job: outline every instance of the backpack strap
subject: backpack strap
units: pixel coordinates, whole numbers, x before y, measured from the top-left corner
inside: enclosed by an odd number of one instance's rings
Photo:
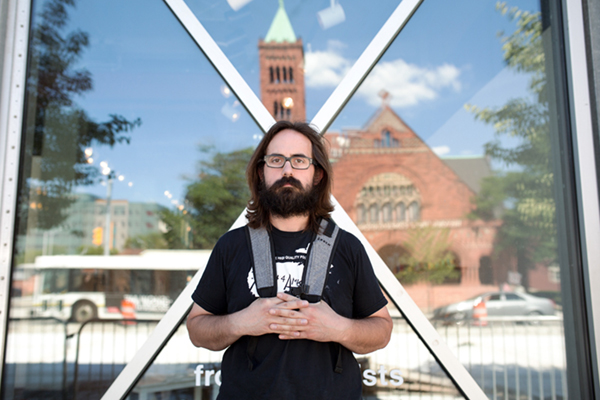
[[[327,277],[333,258],[337,244],[340,230],[333,220],[322,219],[319,232],[315,237],[309,250],[308,260],[304,269],[302,279],[303,285],[292,293],[312,303],[320,301]],[[275,297],[277,293],[277,274],[272,241],[268,232],[265,228],[254,229],[246,226],[247,237],[253,265],[253,269],[257,291],[260,297]]]
[[[315,236],[309,249],[308,259],[303,272],[303,286],[293,293],[312,303],[320,302],[327,277],[337,245],[339,236],[339,227],[331,220],[323,219],[320,224],[319,233]],[[277,293],[277,275],[273,244],[270,236],[265,228],[253,229],[246,225],[248,247],[251,253],[252,266],[258,294],[261,298],[268,297],[275,297]],[[258,342],[258,337],[248,337],[247,356],[249,370],[253,370],[256,363],[254,356]],[[336,373],[342,373],[342,346],[337,343],[338,351],[335,368]]]
[[[321,299],[328,273],[331,266],[338,240],[339,228],[332,219],[328,220],[324,219],[321,221],[319,233],[314,240],[308,257],[308,261],[303,273],[303,284],[300,297],[312,303],[320,301]]]
[[[251,254],[252,266],[256,285],[259,296],[263,298],[268,297],[275,297],[277,293],[277,278],[276,267],[272,242],[267,230],[263,228],[255,229],[246,226],[247,237]]]

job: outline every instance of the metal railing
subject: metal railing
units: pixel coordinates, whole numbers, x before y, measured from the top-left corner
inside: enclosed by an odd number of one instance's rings
[[[42,397],[66,400],[99,399],[104,392],[151,333],[158,321],[152,320],[93,320],[78,324],[51,318],[19,318],[10,320],[4,383],[4,399],[13,399]],[[567,398],[565,352],[562,319],[558,317],[532,317],[510,318],[483,318],[474,326],[471,320],[460,324],[444,325],[435,321],[437,330],[490,399],[547,399],[558,400]],[[364,385],[364,396],[371,399],[420,398],[427,395],[437,399],[455,399],[461,395],[403,318],[394,318],[394,329],[391,342],[386,349],[358,357],[364,371],[368,368],[373,371],[370,385]],[[196,382],[194,371],[196,365],[219,369],[220,354],[194,348],[188,340],[186,327],[182,325],[134,391],[147,392],[149,387],[161,388],[160,381],[173,382],[173,375],[177,374],[180,384],[193,390]],[[391,373],[394,369],[400,372],[404,382],[394,386]]]
[[[443,325],[436,321],[436,328],[490,399],[567,399],[566,362],[563,321],[559,316],[523,316],[521,317],[488,317],[475,321],[466,321],[461,324]]]
[[[73,380],[72,385],[73,400],[90,399],[98,399],[108,388],[124,367],[151,334],[158,322],[157,320],[121,319],[123,320],[92,319],[82,323],[76,334],[76,339]]]
[[[134,320],[96,319],[87,321],[81,324],[50,317],[41,318],[10,318],[6,356],[6,367],[3,381],[4,391],[4,399],[22,399],[36,398],[68,400],[99,399],[104,392],[150,334],[159,321],[153,320]]]

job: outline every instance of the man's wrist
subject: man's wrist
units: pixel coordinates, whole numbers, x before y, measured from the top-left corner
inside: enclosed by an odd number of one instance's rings
[[[338,320],[335,326],[339,327],[338,328],[338,337],[335,341],[341,344],[347,343],[351,338],[352,330],[353,332],[352,326],[354,321],[352,319],[341,316],[339,316]]]
[[[226,322],[229,331],[232,336],[239,338],[245,335],[244,328],[243,324],[240,323],[240,314],[243,310],[226,315]]]

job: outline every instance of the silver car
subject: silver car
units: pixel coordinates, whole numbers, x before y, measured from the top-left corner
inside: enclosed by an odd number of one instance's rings
[[[482,300],[486,305],[487,316],[522,316],[555,315],[555,303],[551,300],[524,293],[502,292],[498,292],[488,292],[463,301],[435,309],[433,319],[451,322],[455,322],[468,320],[473,318],[474,309]]]

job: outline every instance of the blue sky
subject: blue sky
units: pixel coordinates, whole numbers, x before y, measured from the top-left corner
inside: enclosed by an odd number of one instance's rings
[[[93,77],[94,89],[77,99],[78,104],[99,121],[107,119],[109,114],[116,113],[132,119],[139,117],[144,124],[132,134],[131,144],[94,148],[94,162],[104,161],[125,176],[125,181],[115,183],[114,197],[137,201],[153,201],[168,205],[172,199],[182,200],[187,178],[193,177],[197,160],[202,156],[197,150],[198,145],[212,145],[221,152],[255,145],[260,130],[233,97],[224,95],[222,80],[162,1],[78,1],[66,31],[80,29],[90,34],[90,44],[77,66],[89,69]],[[527,79],[505,68],[498,33],[514,31],[514,24],[495,10],[495,1],[469,0],[426,0],[333,124],[333,130],[362,126],[376,110],[379,103],[378,92],[384,88],[392,94],[391,105],[406,123],[432,147],[445,156],[482,155],[482,146],[494,136],[490,127],[476,121],[463,107],[468,103],[483,106],[501,106],[508,98],[525,95]],[[325,30],[318,23],[316,13],[329,6],[330,0],[309,1],[287,0],[285,6],[296,34],[305,44],[307,119],[312,118],[397,5],[397,1],[339,1],[345,12],[345,22]],[[188,5],[251,87],[258,95],[259,85],[257,43],[266,33],[278,7],[278,0],[253,0],[235,12],[226,0],[187,0]],[[536,1],[519,1],[518,6],[525,10],[537,11]],[[98,185],[79,190],[103,196],[106,188]],[[227,109],[236,111],[240,117],[234,122],[222,112]],[[167,190],[174,195],[171,200],[163,194]]]

